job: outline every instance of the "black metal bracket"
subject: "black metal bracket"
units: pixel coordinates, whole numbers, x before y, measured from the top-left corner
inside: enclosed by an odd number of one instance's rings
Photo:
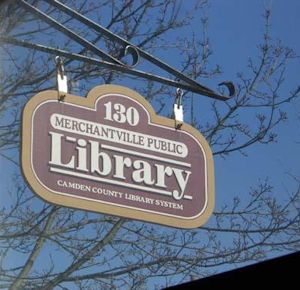
[[[220,100],[229,100],[235,93],[233,82],[224,82],[218,85],[224,85],[229,89],[229,96],[222,95],[202,85],[160,60],[100,25],[60,2],[56,0],[47,0],[46,2],[61,11],[65,13],[96,31],[105,37],[120,44],[124,50],[124,55],[130,54],[132,57],[132,65],[126,64],[100,49],[95,45],[77,34],[31,4],[24,0],[17,0],[18,3],[29,12],[34,14],[41,19],[76,42],[102,59],[88,57],[84,55],[39,44],[29,42],[6,36],[0,37],[1,42],[38,50],[70,59],[81,61],[128,74],[165,84],[178,88],[184,89],[201,95]],[[174,76],[176,80],[172,80],[167,78],[142,71],[132,68],[139,63],[140,58],[143,58],[165,71]]]

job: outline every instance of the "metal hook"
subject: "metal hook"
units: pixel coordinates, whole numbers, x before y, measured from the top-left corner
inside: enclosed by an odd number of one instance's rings
[[[56,56],[55,59],[56,67],[58,72],[61,76],[62,80],[64,76],[64,68],[62,58],[60,56]]]
[[[173,106],[173,110],[175,122],[175,127],[176,129],[180,129],[183,123],[183,110],[182,99],[183,93],[182,89],[178,88],[177,87],[176,92],[175,102]]]
[[[178,107],[182,105],[182,100],[183,92],[181,88],[177,88],[176,91],[176,99],[177,107],[180,108]]]
[[[65,72],[63,62],[60,56],[56,56],[55,59],[56,66],[57,70],[57,83],[58,97],[61,102],[68,92],[68,88],[67,77],[65,74]]]

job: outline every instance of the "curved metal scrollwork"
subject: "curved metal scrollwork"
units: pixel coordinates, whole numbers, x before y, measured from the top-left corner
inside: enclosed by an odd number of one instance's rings
[[[234,84],[230,81],[226,81],[219,83],[219,86],[223,86],[227,87],[229,94],[230,98],[231,97],[235,95],[235,88]]]
[[[25,0],[16,0],[23,8],[41,19],[82,46],[98,57],[96,58],[88,57],[79,53],[75,53],[24,41],[24,40],[12,38],[9,36],[4,37],[0,35],[0,41],[34,49],[53,54],[63,56],[70,59],[74,59],[108,68],[117,71],[133,75],[150,80],[180,88],[219,100],[227,100],[235,95],[235,88],[232,82],[225,81],[219,84],[224,86],[228,89],[229,95],[223,95],[201,84],[180,72],[161,60],[157,58],[110,31],[104,27],[72,9],[58,0],[48,0],[45,2],[84,24],[95,31],[102,36],[121,45],[124,49],[121,58],[125,56],[130,55],[132,59],[131,64],[127,64],[104,51],[86,39],[80,36],[76,33],[48,15],[39,9],[35,1],[31,4]],[[174,76],[177,81],[157,75],[134,69],[139,62],[140,58],[144,58],[154,65]]]
[[[131,45],[127,45],[124,49],[123,54],[123,56],[131,55],[132,59],[132,63],[130,65],[126,64],[124,64],[131,67],[135,67],[138,64],[140,60],[140,56],[139,52],[135,47]]]

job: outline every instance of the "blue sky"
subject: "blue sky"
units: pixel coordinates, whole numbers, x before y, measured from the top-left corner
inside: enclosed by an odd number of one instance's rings
[[[261,41],[264,28],[264,21],[262,16],[264,12],[264,7],[272,8],[271,22],[272,26],[272,37],[281,41],[286,45],[295,50],[296,54],[300,56],[300,39],[299,35],[300,21],[299,15],[300,7],[300,1],[294,0],[276,0],[272,1],[252,0],[212,0],[203,14],[199,13],[198,17],[194,18],[192,30],[196,33],[201,33],[200,24],[201,17],[206,14],[209,20],[208,33],[213,54],[212,64],[220,64],[223,72],[222,78],[235,81],[237,73],[246,69],[248,57],[257,55],[257,46]],[[259,178],[269,177],[271,181],[275,183],[279,191],[281,186],[289,186],[292,181],[286,173],[298,175],[300,159],[298,152],[300,133],[298,129],[299,123],[297,119],[300,115],[299,102],[294,102],[293,105],[285,106],[289,116],[289,120],[277,129],[280,136],[278,143],[267,146],[259,145],[248,151],[249,156],[244,158],[238,154],[234,154],[225,159],[215,158],[216,173],[217,201],[230,200],[233,195],[247,191],[250,186],[257,182]],[[3,189],[10,184],[7,181],[16,167],[0,156],[0,161],[1,171],[0,181]],[[300,60],[298,59],[289,66],[286,76],[287,87],[292,88],[299,82],[299,70]],[[203,107],[206,102],[203,97],[198,97],[195,102],[198,106]],[[214,86],[223,79],[211,79],[208,84]],[[183,9],[189,9],[191,1],[183,1]],[[207,110],[201,118],[204,122],[206,117],[209,118],[211,113]],[[173,60],[163,59],[169,63]],[[241,171],[241,161],[244,166]]]
[[[261,41],[264,28],[264,23],[262,15],[265,7],[272,8],[271,22],[272,26],[272,37],[281,41],[295,51],[296,55],[300,57],[300,16],[300,1],[294,0],[275,0],[271,1],[253,0],[212,0],[206,12],[209,19],[208,33],[213,51],[212,64],[220,64],[223,72],[222,78],[235,81],[237,73],[246,69],[248,56],[256,56],[258,52],[257,46]],[[299,152],[300,134],[299,126],[300,110],[300,102],[299,100],[285,106],[289,118],[287,122],[278,127],[277,131],[279,138],[277,143],[270,145],[257,145],[247,151],[249,157],[243,157],[237,153],[225,159],[219,157],[215,159],[216,197],[217,208],[225,202],[230,202],[235,195],[247,194],[251,186],[257,183],[259,179],[269,178],[271,183],[275,185],[274,193],[282,196],[286,189],[292,191],[296,185],[289,173],[299,177],[300,156]],[[1,171],[0,180],[1,187],[0,192],[2,206],[5,202],[2,193],[6,187],[10,187],[10,179],[16,167],[0,155],[0,167]],[[286,72],[286,87],[291,89],[300,83],[300,58],[297,58],[288,68]],[[202,96],[195,101],[197,106],[202,107],[204,112],[200,119],[204,121],[210,117],[211,111],[205,112],[206,102]],[[199,17],[194,20],[192,29],[197,33],[202,15],[199,12]],[[208,82],[214,86],[223,79],[213,79]],[[191,1],[183,1],[183,5],[189,8]],[[164,59],[167,63],[171,63],[173,59]]]
[[[253,0],[212,0],[207,8],[205,14],[209,17],[208,33],[213,53],[212,64],[220,64],[223,72],[222,78],[226,77],[229,80],[235,80],[237,72],[244,71],[247,64],[248,57],[257,55],[257,45],[261,42],[264,23],[262,15],[264,7],[268,7],[272,9],[272,38],[279,39],[286,45],[295,50],[296,54],[300,56],[300,39],[298,30],[300,27],[300,20],[299,16],[300,6],[300,1],[294,0],[275,0],[271,1]],[[274,176],[282,175],[282,171],[286,172],[290,171],[296,174],[299,162],[299,158],[296,153],[298,144],[295,142],[300,140],[300,133],[297,132],[298,124],[297,119],[300,115],[300,110],[298,106],[295,105],[286,107],[289,111],[289,118],[288,122],[279,128],[279,132],[283,137],[279,139],[279,143],[267,147],[261,146],[256,146],[255,150],[245,161],[249,162],[249,169],[255,167],[255,159],[259,156],[264,159],[263,166],[250,174],[239,171],[242,174],[255,178],[255,175],[270,175]],[[291,64],[286,74],[286,79],[287,87],[291,88],[295,86],[299,80],[299,71],[300,59]],[[240,160],[240,156],[234,156],[223,160],[218,160],[220,163],[220,168],[227,168],[232,166],[232,172],[237,168]],[[199,13],[199,17],[194,20],[192,28],[195,33],[202,30],[197,28],[203,15]],[[0,180],[5,180],[12,174],[7,170],[1,174]],[[7,166],[7,162],[0,157],[0,164],[2,169]],[[214,87],[218,82],[223,80],[213,79],[208,82]],[[206,102],[201,96],[196,101],[200,105]],[[190,5],[191,1],[183,1],[183,5],[188,9]],[[223,175],[216,172],[217,177],[221,179]],[[168,63],[172,60],[164,59]],[[201,119],[205,120],[205,114]],[[290,153],[295,151],[295,155]],[[211,114],[208,110],[207,115]],[[288,146],[289,150],[285,150]]]
[[[300,38],[299,34],[300,22],[299,14],[300,8],[300,1],[292,0],[285,1],[281,0],[265,1],[256,0],[250,1],[235,0],[217,1],[211,1],[209,12],[210,26],[210,39],[215,52],[214,59],[217,63],[221,63],[225,75],[234,78],[236,73],[245,69],[248,56],[255,56],[258,44],[262,38],[262,34],[264,27],[263,16],[263,7],[272,8],[271,25],[271,37],[280,40],[295,51],[296,55],[300,56]],[[223,195],[222,188],[229,183],[227,190],[237,193],[246,189],[260,178],[269,177],[271,182],[276,186],[276,191],[282,191],[285,186],[292,189],[295,185],[287,173],[299,176],[299,166],[300,162],[299,145],[300,134],[299,129],[300,103],[297,101],[285,107],[288,113],[289,120],[278,128],[279,137],[278,143],[266,146],[260,145],[255,147],[248,151],[249,156],[245,158],[235,155],[225,160],[216,159],[216,176],[218,192]],[[300,63],[300,57],[288,66],[286,73],[286,87],[293,88],[299,83]]]

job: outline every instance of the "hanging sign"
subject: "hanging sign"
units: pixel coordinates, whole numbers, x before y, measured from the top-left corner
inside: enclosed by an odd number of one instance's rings
[[[185,123],[179,129],[175,127],[174,120],[158,116],[147,101],[137,93],[127,88],[110,85],[95,87],[86,98],[67,94],[63,100],[59,100],[57,91],[44,91],[33,97],[26,105],[23,112],[22,143],[22,167],[24,175],[32,189],[43,199],[54,204],[152,222],[176,227],[189,228],[199,227],[206,221],[212,212],[214,201],[214,178],[212,153],[204,137],[195,129]]]

